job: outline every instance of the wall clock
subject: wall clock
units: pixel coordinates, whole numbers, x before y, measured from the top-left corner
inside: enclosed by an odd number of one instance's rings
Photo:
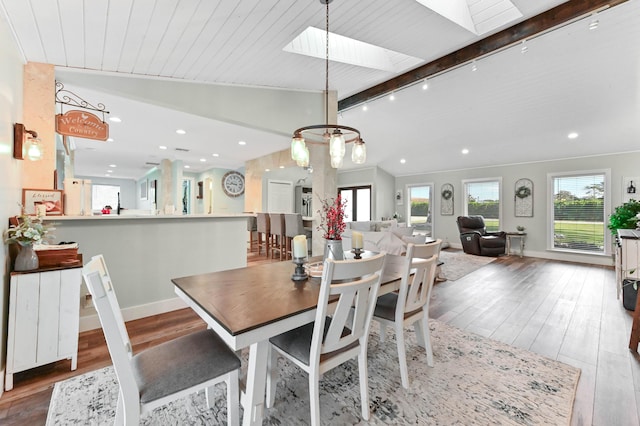
[[[222,186],[223,190],[227,196],[233,197],[237,197],[243,194],[245,189],[245,183],[244,176],[240,173],[236,171],[229,171],[223,176],[222,181]]]

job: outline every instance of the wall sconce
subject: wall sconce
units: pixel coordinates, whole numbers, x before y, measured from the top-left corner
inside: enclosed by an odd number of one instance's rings
[[[20,123],[14,123],[14,143],[13,158],[23,160],[25,153],[28,159],[32,161],[37,161],[43,159],[44,150],[40,140],[36,131],[26,129],[24,125]]]

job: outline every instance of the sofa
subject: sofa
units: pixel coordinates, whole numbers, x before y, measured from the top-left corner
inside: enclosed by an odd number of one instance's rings
[[[373,221],[347,222],[347,228],[342,236],[344,250],[352,250],[352,244],[351,237],[353,230],[362,233],[364,249],[372,251],[385,251],[390,254],[400,255],[405,253],[407,243],[424,244],[426,240],[426,235],[414,235],[414,229],[392,219],[393,220]]]

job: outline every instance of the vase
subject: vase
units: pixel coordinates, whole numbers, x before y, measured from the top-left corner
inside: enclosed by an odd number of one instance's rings
[[[16,257],[15,261],[14,270],[17,271],[25,271],[37,269],[39,266],[39,262],[38,257],[35,251],[32,243],[20,243],[20,250]]]
[[[344,260],[344,253],[343,249],[342,240],[337,240],[325,239],[325,246],[324,255],[323,259]]]

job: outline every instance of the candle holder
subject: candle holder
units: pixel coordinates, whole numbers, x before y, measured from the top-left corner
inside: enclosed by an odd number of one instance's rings
[[[305,258],[303,257],[299,257],[301,258],[294,257],[292,261],[296,266],[294,272],[294,273],[291,277],[292,281],[297,282],[307,280],[308,276],[306,272],[305,271],[303,264],[304,266]]]
[[[359,248],[355,248],[351,251],[355,254],[354,258],[356,259],[360,259],[362,258],[361,255],[364,251],[363,249]]]

